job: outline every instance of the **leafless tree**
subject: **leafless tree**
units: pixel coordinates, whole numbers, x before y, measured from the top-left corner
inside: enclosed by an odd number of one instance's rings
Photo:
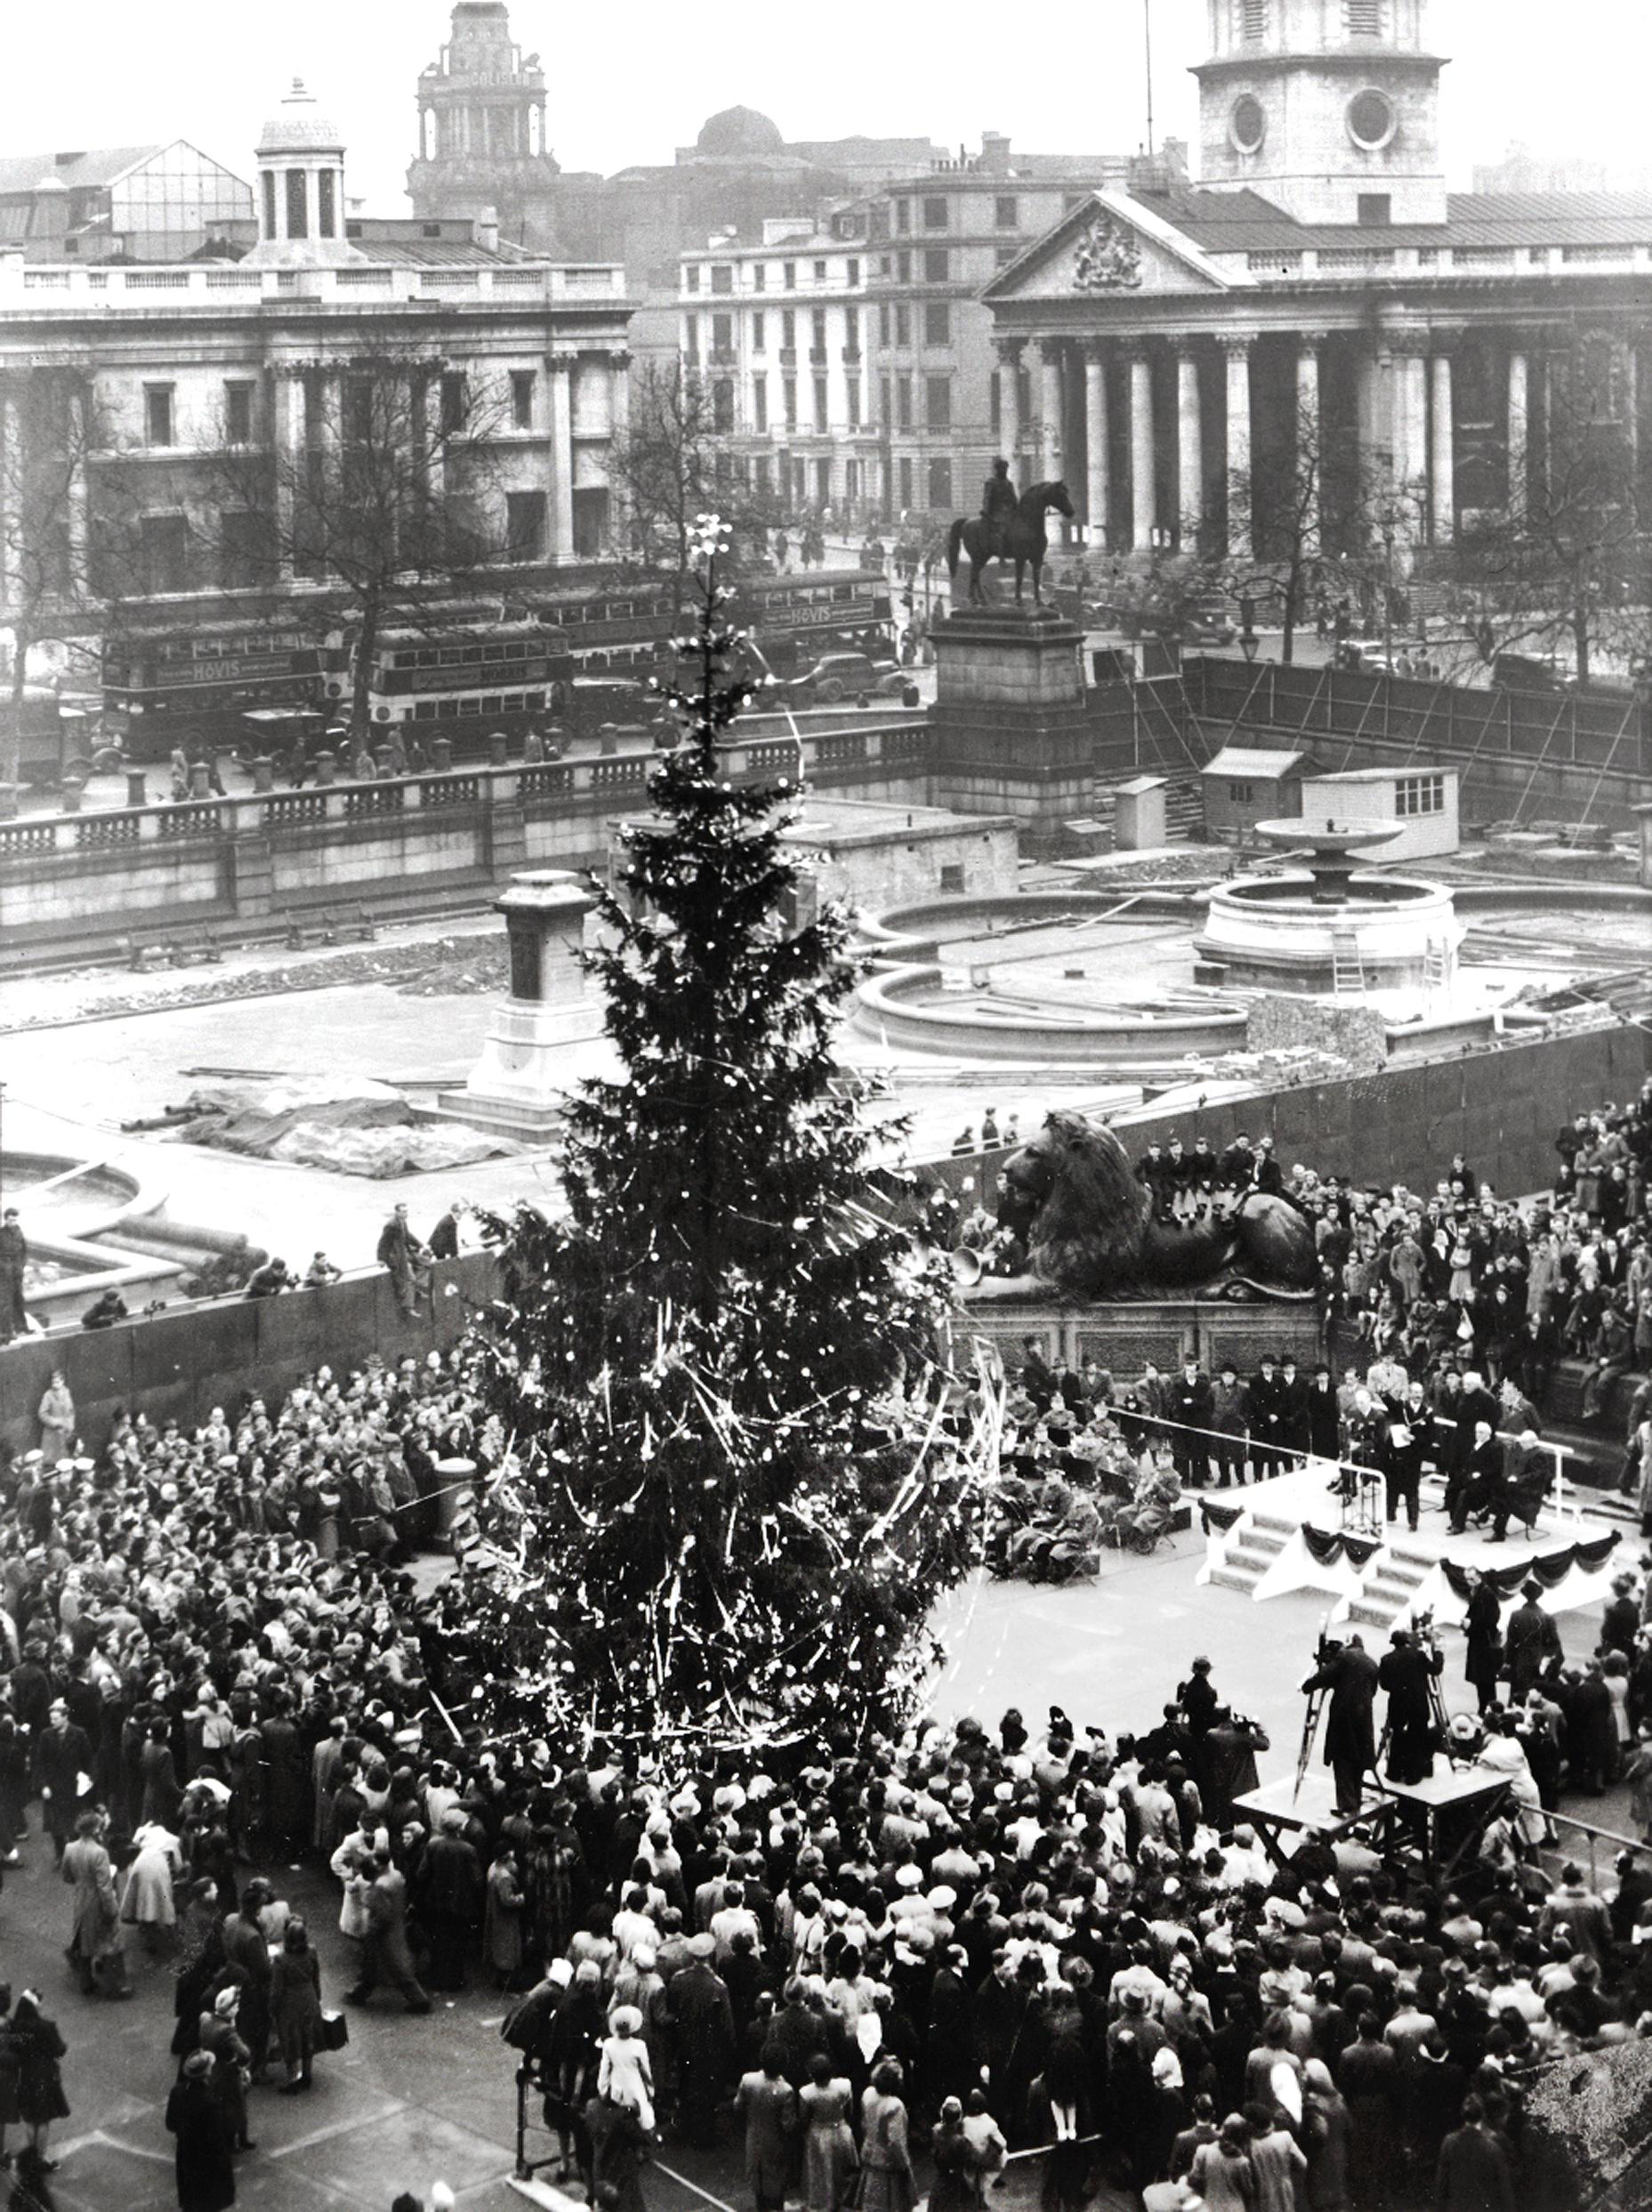
[[[1533,447],[1525,467],[1512,466],[1506,506],[1484,516],[1459,545],[1463,581],[1479,591],[1485,644],[1570,653],[1580,682],[1587,684],[1601,655],[1618,656],[1633,664],[1652,651],[1652,611],[1648,608],[1647,531],[1652,517],[1638,464],[1632,421],[1633,391],[1621,351],[1609,333],[1583,334],[1567,351],[1550,356],[1546,404],[1532,427]]]
[[[100,446],[99,419],[90,380],[78,371],[41,369],[7,380],[9,434],[0,445],[0,541],[5,576],[3,614],[12,641],[7,709],[0,718],[0,787],[17,781],[29,651],[44,640],[97,627],[99,616],[88,555],[89,460]]]
[[[633,373],[628,429],[614,439],[608,463],[608,479],[621,511],[620,534],[628,541],[634,561],[647,569],[673,570],[681,587],[690,571],[690,537],[697,516],[714,511],[733,527],[737,563],[740,542],[762,527],[757,505],[735,480],[728,454],[729,430],[717,424],[715,395],[704,378],[689,365],[648,359]]]
[[[232,446],[226,430],[213,469],[210,512],[224,533],[234,520],[234,544],[220,546],[243,585],[294,593],[290,603],[318,633],[342,630],[354,648],[351,731],[359,740],[368,732],[368,677],[377,640],[390,627],[423,626],[437,601],[481,585],[487,574],[517,555],[508,538],[499,479],[488,443],[508,421],[508,399],[439,356],[382,343],[349,356],[286,371],[276,404],[290,425],[262,445]]]

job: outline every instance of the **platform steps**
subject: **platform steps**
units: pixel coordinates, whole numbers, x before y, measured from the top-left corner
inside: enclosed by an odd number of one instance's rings
[[[1417,1593],[1437,1563],[1432,1555],[1409,1548],[1401,1542],[1390,1542],[1368,1567],[1358,1594],[1349,1602],[1348,1618],[1350,1621],[1384,1630],[1391,1629],[1397,1619],[1414,1603]]]
[[[1212,1569],[1210,1583],[1251,1594],[1295,1531],[1295,1524],[1285,1518],[1259,1512],[1252,1516],[1249,1524],[1235,1530],[1228,1539],[1219,1563]]]

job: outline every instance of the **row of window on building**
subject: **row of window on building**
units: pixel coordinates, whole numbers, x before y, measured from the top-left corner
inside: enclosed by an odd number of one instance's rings
[[[876,484],[869,464],[853,456],[775,455],[738,456],[722,452],[716,456],[715,472],[720,485],[737,480],[760,495],[789,497],[800,504],[834,505],[840,498],[851,506],[876,498]],[[954,465],[950,456],[935,456],[922,464],[902,456],[892,464],[893,504],[898,512],[914,508],[920,487],[926,495],[925,503],[932,510],[951,510],[954,494]]]
[[[955,342],[955,326],[952,302],[924,302],[920,311],[904,303],[882,303],[878,309],[878,343],[893,351],[909,350],[915,343],[915,332],[922,331],[922,344],[930,348],[947,347]],[[736,318],[732,312],[713,312],[705,336],[712,362],[732,361],[737,352]],[[826,310],[814,310],[809,326],[811,364],[824,367],[829,353]],[[753,356],[769,352],[770,317],[765,311],[752,311],[747,320],[747,348]],[[842,310],[844,319],[843,359],[848,363],[859,359],[861,347],[859,310],[848,305]],[[702,317],[691,311],[684,318],[684,355],[689,364],[698,365],[702,356]],[[783,356],[797,350],[798,318],[794,311],[786,310],[779,316],[779,345]]]
[[[257,380],[229,378],[222,385],[221,430],[222,442],[230,447],[250,446],[257,440]],[[341,427],[345,440],[364,445],[374,440],[375,415],[385,397],[380,380],[344,377]],[[146,383],[143,387],[144,444],[152,448],[169,448],[180,445],[176,385],[170,383]],[[443,437],[458,436],[470,420],[474,400],[469,378],[461,371],[443,373],[439,381],[439,418]],[[539,427],[538,375],[535,370],[509,371],[506,402],[512,429],[530,432]],[[318,442],[325,436],[328,387],[323,380],[309,377],[304,383],[304,431],[307,442]],[[489,435],[500,425],[489,423]],[[386,428],[396,427],[386,416]]]

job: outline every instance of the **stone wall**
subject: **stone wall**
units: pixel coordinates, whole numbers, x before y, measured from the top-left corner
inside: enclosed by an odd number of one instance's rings
[[[122,941],[209,924],[229,933],[269,934],[307,910],[358,903],[380,915],[477,904],[514,871],[535,865],[600,867],[612,817],[643,800],[654,755],[640,746],[626,753],[237,797],[0,822],[0,970],[69,949],[93,956]],[[724,749],[729,775],[737,782],[802,776],[816,792],[929,804],[931,736],[922,715],[907,713],[893,720],[858,721],[780,739],[767,732]]]
[[[391,1363],[448,1347],[461,1336],[473,1307],[494,1294],[497,1271],[489,1255],[473,1254],[435,1265],[431,1313],[410,1322],[399,1314],[387,1274],[379,1269],[351,1273],[335,1285],[259,1300],[236,1299],[191,1304],[93,1333],[77,1328],[0,1347],[0,1439],[20,1453],[38,1444],[36,1409],[54,1368],[61,1368],[77,1407],[82,1440],[101,1449],[118,1407],[192,1427],[205,1421],[214,1406],[234,1407],[245,1394],[277,1396],[320,1364],[342,1373],[375,1357]]]
[[[1280,1162],[1353,1175],[1361,1183],[1431,1189],[1455,1151],[1500,1192],[1517,1196],[1550,1188],[1555,1167],[1554,1135],[1579,1110],[1632,1097],[1652,1070],[1652,1036],[1638,1026],[1624,1025],[1580,1031],[1430,1062],[1165,1111],[1149,1106],[1113,1120],[1132,1158],[1175,1133],[1186,1141],[1203,1134],[1218,1151],[1237,1134],[1273,1136]],[[990,1207],[1005,1150],[987,1155],[928,1163],[923,1173],[954,1186],[973,1176]]]
[[[1253,1372],[1264,1351],[1278,1356],[1287,1351],[1309,1365],[1322,1356],[1324,1345],[1321,1320],[1313,1302],[1242,1303],[1217,1299],[1144,1300],[1102,1306],[1069,1305],[1056,1298],[1008,1299],[964,1294],[964,1319],[955,1326],[955,1356],[966,1357],[969,1341],[980,1337],[995,1344],[1011,1378],[1021,1362],[1023,1338],[1035,1335],[1047,1358],[1077,1363],[1092,1356],[1117,1379],[1136,1378],[1149,1360],[1164,1372],[1178,1365],[1191,1352],[1211,1373],[1229,1357],[1243,1374]]]

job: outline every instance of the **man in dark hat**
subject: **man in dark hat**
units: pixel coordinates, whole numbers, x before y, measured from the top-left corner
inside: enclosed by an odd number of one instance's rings
[[[1197,1358],[1189,1354],[1184,1361],[1181,1376],[1168,1385],[1166,1411],[1173,1425],[1171,1441],[1173,1463],[1185,1486],[1202,1489],[1208,1479],[1209,1433],[1213,1426],[1213,1398],[1211,1384],[1200,1368]]]
[[[1241,1482],[1244,1479],[1249,1396],[1231,1358],[1224,1358],[1212,1392],[1211,1428],[1216,1433],[1210,1449],[1216,1470],[1216,1487],[1224,1489]]]
[[[1285,1405],[1283,1385],[1273,1353],[1263,1353],[1259,1372],[1251,1379],[1247,1393],[1253,1473],[1258,1481],[1277,1475],[1283,1463],[1281,1446]]]
[[[1443,1668],[1443,1652],[1426,1651],[1409,1631],[1398,1628],[1392,1633],[1390,1648],[1377,1669],[1378,1685],[1389,1693],[1387,1724],[1389,1741],[1387,1773],[1390,1780],[1406,1785],[1427,1780],[1433,1771],[1433,1727],[1429,1688]]]
[[[1305,1694],[1319,1688],[1330,1691],[1324,1757],[1333,1769],[1337,1813],[1357,1813],[1361,1804],[1365,1776],[1374,1769],[1376,1752],[1373,1708],[1380,1670],[1356,1633],[1344,1643],[1328,1640],[1315,1670],[1301,1685]]]

